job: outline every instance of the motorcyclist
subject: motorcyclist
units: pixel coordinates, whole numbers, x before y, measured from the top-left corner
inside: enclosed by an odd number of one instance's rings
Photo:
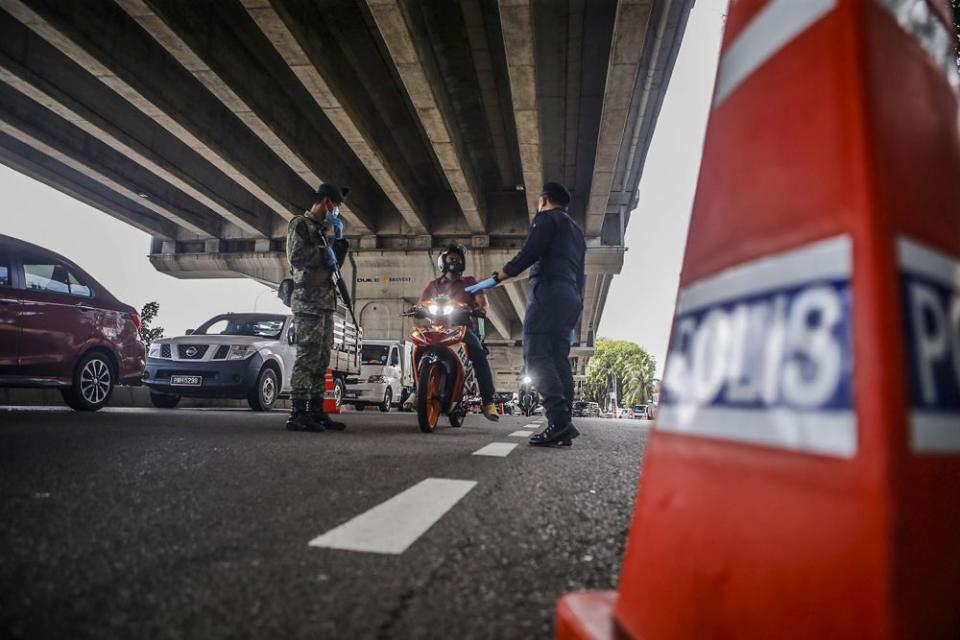
[[[466,249],[459,245],[450,245],[440,253],[437,259],[437,266],[441,273],[440,277],[427,284],[421,296],[420,304],[423,305],[441,295],[477,310],[481,316],[486,315],[486,299],[483,293],[472,294],[465,291],[466,287],[476,284],[477,280],[471,276],[463,276],[466,260]],[[495,390],[491,370],[485,350],[477,334],[475,321],[471,317],[467,324],[465,339],[468,355],[473,365],[483,404],[482,413],[488,420],[499,421],[499,415],[493,401]]]

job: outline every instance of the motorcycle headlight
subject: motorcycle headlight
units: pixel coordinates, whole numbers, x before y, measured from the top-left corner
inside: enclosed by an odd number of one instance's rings
[[[251,345],[231,345],[227,356],[227,360],[242,360],[251,356],[257,350]]]
[[[443,314],[445,315],[449,315],[452,313],[454,309],[452,305],[446,305],[443,309]]]
[[[533,381],[532,380],[529,376],[525,376],[522,381],[523,381],[524,384],[529,384]]]
[[[438,312],[439,308],[436,304],[433,304],[429,305],[428,310],[431,315],[436,315]]]
[[[157,358],[161,357],[161,345],[155,342],[150,344],[148,353],[148,357],[153,357]]]

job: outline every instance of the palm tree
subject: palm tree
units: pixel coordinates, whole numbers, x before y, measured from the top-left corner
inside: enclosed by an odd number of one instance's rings
[[[627,406],[649,403],[655,390],[655,364],[651,358],[643,358],[642,360],[633,362],[627,366],[621,388],[622,396]]]

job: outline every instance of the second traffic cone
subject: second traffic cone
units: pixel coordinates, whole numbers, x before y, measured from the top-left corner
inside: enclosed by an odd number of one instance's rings
[[[325,376],[325,389],[323,405],[325,414],[340,414],[340,408],[336,400],[336,385],[332,369],[327,369]]]
[[[556,638],[708,638],[960,638],[960,216],[960,146],[956,62],[946,6],[922,0],[741,0],[731,5],[690,230],[656,428],[650,438],[617,594],[570,594],[558,603]]]

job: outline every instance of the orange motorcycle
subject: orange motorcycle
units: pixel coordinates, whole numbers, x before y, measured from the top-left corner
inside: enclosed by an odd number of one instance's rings
[[[471,403],[475,403],[479,395],[479,388],[473,366],[468,356],[465,338],[468,329],[466,325],[471,317],[484,317],[477,310],[444,296],[439,296],[413,308],[401,315],[427,320],[427,324],[416,327],[411,334],[410,338],[414,345],[413,359],[416,390],[416,410],[421,431],[431,433],[435,430],[441,415],[446,415],[452,427],[458,428],[462,425]]]

